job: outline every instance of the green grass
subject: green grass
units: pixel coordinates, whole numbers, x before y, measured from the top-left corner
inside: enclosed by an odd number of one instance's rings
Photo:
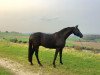
[[[11,72],[9,72],[11,71],[0,66],[0,75],[13,75],[13,73]]]
[[[8,58],[15,61],[20,63],[24,65],[24,67],[35,72],[37,72],[41,70],[43,74],[44,75],[48,74],[51,75],[100,75],[100,56],[98,55],[96,55],[92,53],[78,51],[71,49],[73,50],[70,50],[64,49],[63,56],[63,63],[65,64],[61,65],[59,63],[59,56],[56,61],[57,68],[53,68],[52,63],[54,55],[54,51],[56,50],[52,49],[48,49],[41,47],[40,48],[39,56],[42,64],[43,64],[43,68],[42,69],[38,66],[37,61],[34,55],[33,59],[34,65],[32,66],[29,65],[27,57],[28,52],[27,48],[28,50],[27,44],[18,44],[2,41],[0,43],[0,58]]]
[[[100,39],[95,39],[96,42],[100,42]]]
[[[72,41],[67,41],[65,45],[65,46],[70,47],[76,46],[75,45],[75,43],[74,45]]]

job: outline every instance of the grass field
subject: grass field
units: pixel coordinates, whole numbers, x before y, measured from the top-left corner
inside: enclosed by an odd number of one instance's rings
[[[28,69],[28,70],[36,73],[41,72],[41,75],[100,75],[100,56],[99,54],[95,54],[91,52],[84,52],[79,50],[79,51],[72,48],[70,48],[76,44],[76,43],[73,43],[74,40],[74,42],[79,40],[79,38],[73,37],[75,38],[71,37],[67,40],[67,42],[66,46],[70,47],[69,48],[65,48],[63,51],[63,63],[65,64],[61,65],[59,63],[59,55],[56,61],[57,68],[53,68],[52,62],[54,57],[54,51],[56,50],[52,49],[48,49],[43,47],[40,47],[39,57],[40,57],[41,62],[43,65],[42,69],[37,63],[37,61],[35,56],[34,54],[33,60],[34,64],[35,65],[31,66],[30,65],[27,58],[28,56],[28,44],[26,43],[27,44],[21,43],[13,43],[9,41],[9,40],[13,38],[17,38],[19,40],[24,41],[28,41],[28,39],[29,35],[27,34],[23,34],[12,32],[7,33],[3,32],[0,32],[0,58],[3,59],[1,58],[6,58],[17,62],[23,65],[24,67],[24,68]],[[9,72],[10,71],[6,69],[6,71],[4,68],[0,67],[0,73],[6,73],[7,71],[7,74],[5,75],[11,75],[13,74]],[[92,42],[93,44],[89,43],[88,44],[84,44],[84,46],[90,45],[90,47],[94,47],[98,46],[99,49],[99,44],[95,43],[95,46],[94,43]],[[79,44],[77,43],[77,45],[80,45],[80,42]]]
[[[13,75],[12,71],[11,73],[10,70],[6,69],[5,68],[0,66],[0,75]]]
[[[28,45],[26,44],[21,44],[8,42],[4,41],[0,41],[0,58],[8,58],[21,64],[25,66],[24,67],[32,71],[37,72],[41,70],[42,74],[43,75],[100,75],[100,56],[92,53],[79,51],[72,49],[64,49],[63,54],[63,63],[65,64],[61,65],[59,63],[59,57],[58,57],[56,62],[57,68],[53,68],[52,61],[53,61],[54,53],[55,50],[53,49],[48,49],[41,47],[40,48],[39,56],[42,64],[43,64],[42,70],[37,63],[35,56],[33,58],[34,65],[32,66],[29,65],[27,57],[28,52],[27,48],[28,50]]]

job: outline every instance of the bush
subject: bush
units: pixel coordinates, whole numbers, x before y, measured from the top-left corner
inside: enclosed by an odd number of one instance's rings
[[[18,43],[22,43],[21,39],[20,41],[19,39]]]
[[[18,42],[17,38],[12,38],[14,39],[10,39],[10,43],[11,42],[17,43]]]
[[[27,41],[23,41],[23,43],[27,43]]]
[[[4,36],[3,39],[5,40]]]

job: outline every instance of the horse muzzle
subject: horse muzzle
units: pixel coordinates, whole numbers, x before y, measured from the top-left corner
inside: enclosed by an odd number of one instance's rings
[[[80,38],[83,38],[83,35],[81,35]]]

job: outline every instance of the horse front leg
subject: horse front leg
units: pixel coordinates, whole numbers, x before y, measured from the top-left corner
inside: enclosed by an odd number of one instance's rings
[[[38,47],[35,51],[35,54],[39,65],[42,66],[42,65],[38,57]]]
[[[53,67],[56,67],[55,62],[59,51],[60,50],[56,49],[54,58],[53,63]]]
[[[62,49],[60,49],[59,54],[60,58],[60,62],[63,66],[62,59]]]

